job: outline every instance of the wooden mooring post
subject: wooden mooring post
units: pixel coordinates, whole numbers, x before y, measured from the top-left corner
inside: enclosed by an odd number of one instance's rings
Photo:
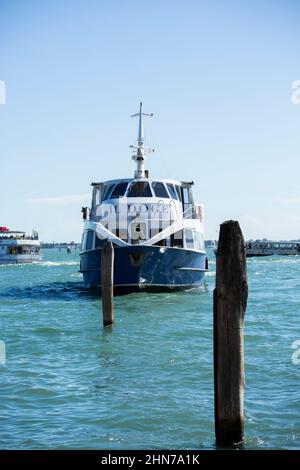
[[[101,290],[102,300],[103,322],[104,327],[114,324],[114,313],[113,290],[114,264],[114,249],[111,241],[106,241],[103,246],[101,256]]]
[[[215,400],[215,424],[216,444],[221,445],[230,445],[243,442],[244,426],[244,341],[243,334],[244,318],[247,302],[248,292],[245,245],[243,235],[238,222],[229,220],[221,224],[218,246],[216,254],[216,286],[214,292],[214,378]]]

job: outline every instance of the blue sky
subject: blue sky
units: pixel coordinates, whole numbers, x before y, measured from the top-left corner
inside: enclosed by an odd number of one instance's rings
[[[17,229],[39,229],[43,241],[80,240],[82,225],[80,209],[89,202],[91,181],[132,176],[134,169],[129,147],[136,139],[136,122],[128,116],[137,111],[139,101],[143,99],[145,111],[154,113],[154,117],[146,122],[146,142],[157,149],[146,164],[153,176],[195,181],[195,199],[205,205],[206,238],[215,238],[220,223],[229,218],[239,220],[246,238],[300,238],[300,106],[291,103],[292,82],[300,79],[299,45],[300,41],[300,3],[295,1],[158,1],[91,1],[41,1],[0,0],[0,79],[6,83],[6,105],[0,105],[0,151],[1,191],[0,224]]]

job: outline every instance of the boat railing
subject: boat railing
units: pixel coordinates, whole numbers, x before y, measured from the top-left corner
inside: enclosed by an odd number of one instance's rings
[[[197,219],[201,221],[202,223],[203,219],[203,208],[201,204],[196,205],[189,203],[187,204],[183,204],[183,218],[188,219]]]
[[[38,237],[30,236],[16,236],[10,235],[12,236],[0,236],[0,240],[38,240]]]
[[[98,222],[107,227],[117,228],[124,223],[129,224],[133,222],[142,222],[152,226],[158,224],[166,227],[176,221],[184,219],[195,219],[201,222],[203,221],[203,206],[199,204],[197,205],[191,203],[183,204],[182,209],[174,203],[167,204],[162,201],[157,203],[151,203],[147,202],[143,203],[130,203],[126,202],[124,206],[112,204],[102,204],[98,206],[95,214],[93,215],[92,220]]]
[[[116,221],[120,220],[120,217],[129,221],[138,218],[145,220],[156,220],[167,219],[176,220],[183,217],[182,210],[177,210],[179,209],[173,201],[167,203],[163,201],[159,201],[155,203],[143,202],[129,202],[128,200],[123,204],[116,204],[106,203],[98,205],[94,211],[92,211],[91,219],[97,221],[102,222],[103,220],[116,217]]]

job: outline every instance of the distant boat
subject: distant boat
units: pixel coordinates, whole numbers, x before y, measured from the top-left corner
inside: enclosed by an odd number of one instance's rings
[[[138,114],[139,124],[137,146],[131,146],[134,150],[133,159],[137,165],[134,177],[92,183],[93,189],[91,209],[83,208],[84,227],[80,255],[80,271],[83,275],[85,286],[89,288],[101,285],[101,250],[106,240],[110,240],[114,246],[115,259],[114,264],[114,293],[127,293],[145,290],[161,292],[194,288],[202,285],[207,267],[207,261],[204,240],[203,217],[203,206],[194,203],[192,188],[193,182],[186,182],[169,179],[150,178],[149,173],[144,167],[145,153],[151,151],[144,148],[143,125],[143,116],[153,116],[143,113],[141,102]],[[104,164],[114,166],[113,160],[109,157]]]
[[[32,236],[27,236],[25,232],[21,231],[13,231],[6,227],[0,227],[0,264],[11,264],[30,263],[41,260],[40,247],[40,243],[37,232],[33,230]]]
[[[215,250],[217,249],[218,241],[216,240],[206,240],[205,243],[205,247],[211,249]]]
[[[266,240],[258,240],[254,241],[248,241],[246,244],[246,257],[253,257],[277,255],[300,255],[300,242],[296,242],[286,241],[277,242]]]

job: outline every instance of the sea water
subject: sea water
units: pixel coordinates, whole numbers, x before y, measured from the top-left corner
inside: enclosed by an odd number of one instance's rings
[[[71,254],[55,249],[43,250],[43,261],[35,264],[0,266],[0,449],[215,449],[214,429],[212,296],[215,280],[215,259],[211,251],[205,288],[196,291],[164,294],[133,294],[115,298],[115,325],[111,328],[102,328],[101,298],[83,288],[79,267],[78,251]],[[300,257],[273,257],[248,259],[249,297],[245,320],[245,361],[246,377],[245,400],[245,449],[300,449]]]

